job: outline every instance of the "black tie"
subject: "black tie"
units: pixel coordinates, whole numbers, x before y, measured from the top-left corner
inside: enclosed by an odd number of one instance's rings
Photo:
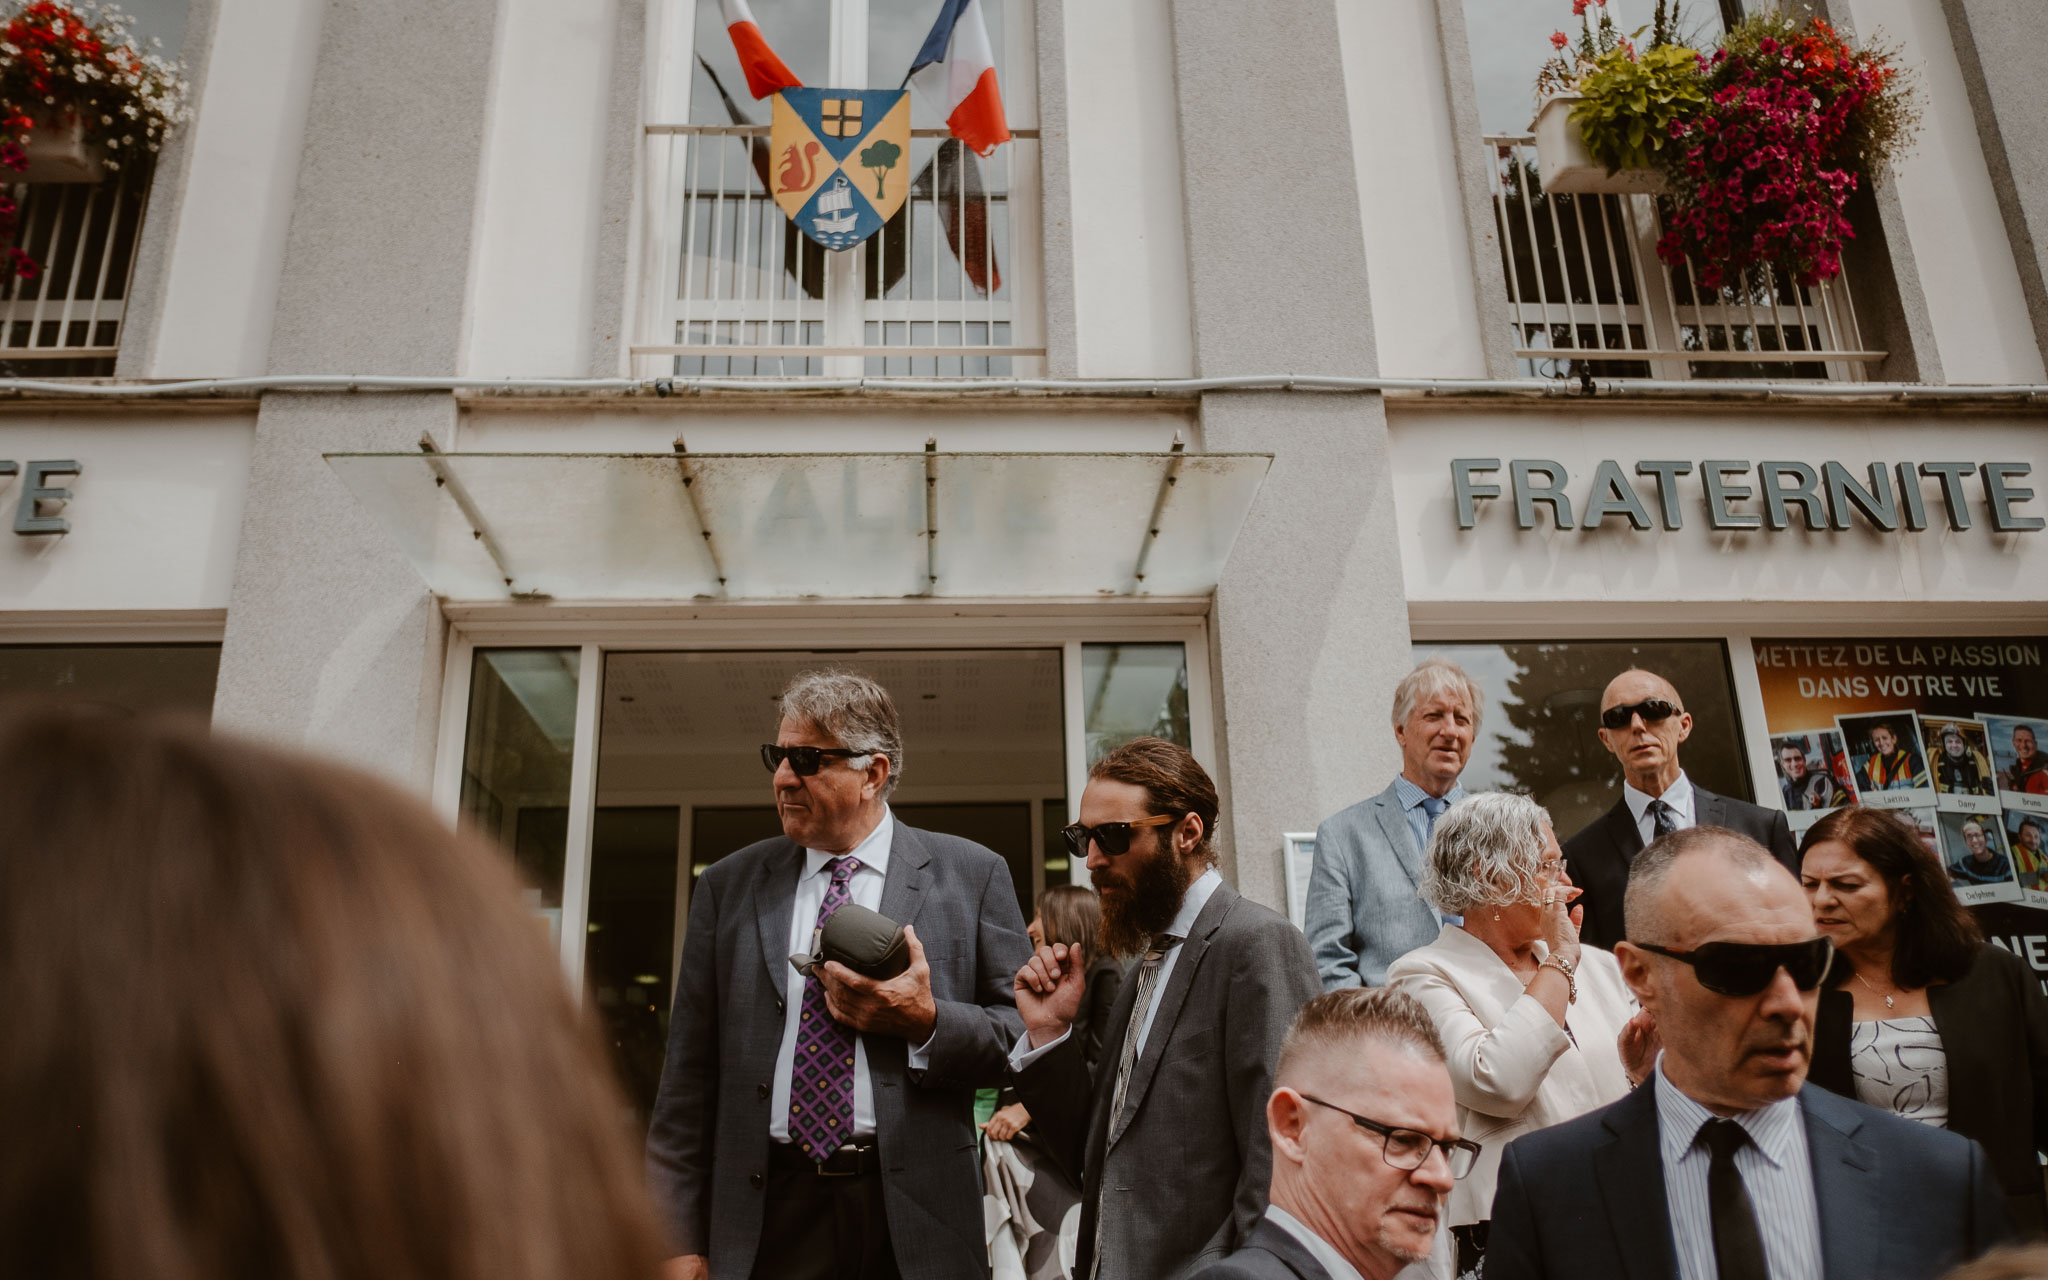
[[[1719,1280],[1769,1280],[1769,1271],[1753,1205],[1735,1162],[1735,1153],[1751,1140],[1745,1129],[1736,1122],[1719,1118],[1706,1121],[1696,1138],[1712,1152],[1708,1187],[1715,1259]]]
[[[1653,839],[1662,837],[1678,830],[1676,811],[1660,799],[1654,799],[1648,807],[1654,822]]]

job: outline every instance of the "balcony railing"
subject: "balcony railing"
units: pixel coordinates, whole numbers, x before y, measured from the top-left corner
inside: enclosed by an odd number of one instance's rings
[[[1039,318],[1038,140],[1036,130],[1022,130],[988,160],[975,156],[938,129],[912,130],[909,198],[883,230],[854,250],[828,253],[793,227],[769,194],[771,163],[767,125],[653,125],[646,128],[649,289],[643,302],[641,338],[631,349],[636,375],[847,376],[1009,376],[1036,372],[1044,351]]]
[[[1737,284],[1710,291],[1700,286],[1691,264],[1666,268],[1654,253],[1662,229],[1654,196],[1551,194],[1539,190],[1533,135],[1486,136],[1493,210],[1498,228],[1518,367],[1524,375],[1668,378],[1800,378],[1859,380],[1887,353],[1866,348],[1845,274],[1817,286],[1800,286],[1765,268],[1753,269]]]
[[[19,376],[108,376],[114,371],[151,176],[151,166],[144,164],[113,172],[103,182],[16,184],[8,192],[19,206],[19,226],[13,245],[25,249],[40,266],[36,277],[0,283],[0,374]]]

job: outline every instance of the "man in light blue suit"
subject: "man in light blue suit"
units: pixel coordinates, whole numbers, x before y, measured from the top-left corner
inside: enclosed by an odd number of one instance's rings
[[[1443,919],[1416,895],[1424,849],[1437,817],[1465,794],[1458,784],[1479,730],[1484,696],[1467,674],[1450,660],[1436,656],[1420,664],[1396,687],[1391,722],[1403,755],[1403,770],[1384,791],[1341,811],[1320,824],[1305,910],[1305,928],[1325,990],[1384,985],[1387,967],[1396,958],[1437,938]]]

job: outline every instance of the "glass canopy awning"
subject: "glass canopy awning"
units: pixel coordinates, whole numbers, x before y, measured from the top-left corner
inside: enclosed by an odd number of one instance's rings
[[[328,453],[328,464],[415,565],[430,590],[446,600],[704,600],[1185,596],[1210,593],[1271,461],[1271,455],[982,453],[708,455],[704,454],[422,453]]]

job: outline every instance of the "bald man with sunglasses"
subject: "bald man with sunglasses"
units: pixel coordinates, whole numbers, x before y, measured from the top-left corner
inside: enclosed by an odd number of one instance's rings
[[[1486,1280],[1930,1280],[2010,1234],[2001,1189],[1980,1146],[1962,1137],[1806,1085],[1818,995],[1833,957],[1798,883],[1760,844],[1726,828],[1696,827],[1661,837],[1640,855],[1625,900],[1627,939],[1615,948],[1625,979],[1662,1036],[1663,1052],[1649,1082],[1612,1106],[1511,1142],[1503,1155],[1492,1213]]]
[[[1583,890],[1581,943],[1611,949],[1623,936],[1623,900],[1633,860],[1654,838],[1696,826],[1715,826],[1735,830],[1766,846],[1797,880],[1797,849],[1784,813],[1711,792],[1692,783],[1679,763],[1679,746],[1690,737],[1694,722],[1673,684],[1655,673],[1633,668],[1615,677],[1603,692],[1599,740],[1620,764],[1624,779],[1621,799],[1609,810],[1563,843],[1562,851],[1573,882]]]

